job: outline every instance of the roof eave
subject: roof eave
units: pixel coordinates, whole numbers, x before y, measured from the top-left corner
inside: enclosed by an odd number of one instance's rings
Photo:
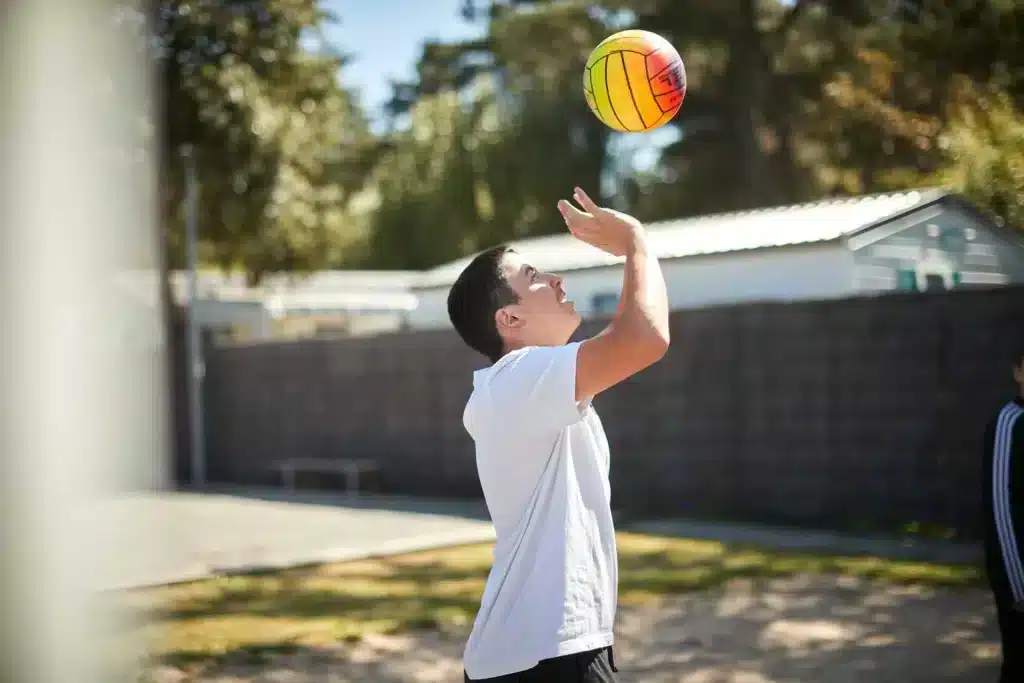
[[[725,256],[737,254],[753,253],[783,249],[832,245],[840,245],[844,243],[846,236],[841,234],[831,237],[779,244],[769,244],[752,247],[694,253],[665,256],[659,256],[659,262],[670,261],[680,259],[694,259]],[[595,270],[603,268],[620,267],[621,263],[603,263],[594,265],[571,266],[556,269],[559,274]],[[414,293],[450,287],[455,282],[446,280],[413,285],[409,291]]]

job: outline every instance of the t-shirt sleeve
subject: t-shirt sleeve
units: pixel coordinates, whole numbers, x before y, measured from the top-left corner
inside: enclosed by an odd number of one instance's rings
[[[556,431],[580,420],[586,401],[575,401],[576,363],[579,341],[555,347],[531,347],[519,352],[493,376],[490,391],[491,405],[495,418],[514,428],[533,432]]]

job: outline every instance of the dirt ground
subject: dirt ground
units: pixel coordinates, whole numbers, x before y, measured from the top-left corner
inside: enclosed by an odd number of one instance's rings
[[[620,608],[615,653],[623,683],[879,683],[948,682],[978,683],[997,680],[999,649],[990,597],[978,588],[929,590],[833,576],[802,576],[784,579],[736,580],[716,590],[667,598],[661,605]],[[454,682],[463,680],[459,660],[466,633],[429,633],[369,638],[359,643],[319,649],[298,648],[284,653],[229,657],[216,669],[194,678],[174,669],[156,670],[150,680],[166,683],[345,683]]]

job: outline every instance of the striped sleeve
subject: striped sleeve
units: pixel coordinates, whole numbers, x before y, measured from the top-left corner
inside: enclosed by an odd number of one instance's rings
[[[1024,563],[1021,552],[1021,544],[1024,540],[1024,462],[1024,420],[1020,419],[1024,409],[1015,403],[1009,403],[1001,410],[994,426],[992,446],[992,502],[995,525],[1003,564],[1015,604],[1024,601]]]

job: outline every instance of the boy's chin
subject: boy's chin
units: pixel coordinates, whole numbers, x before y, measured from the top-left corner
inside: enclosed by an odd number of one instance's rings
[[[565,339],[562,343],[568,343],[573,341],[582,323],[582,316],[573,309],[570,319],[571,321],[566,334]]]

